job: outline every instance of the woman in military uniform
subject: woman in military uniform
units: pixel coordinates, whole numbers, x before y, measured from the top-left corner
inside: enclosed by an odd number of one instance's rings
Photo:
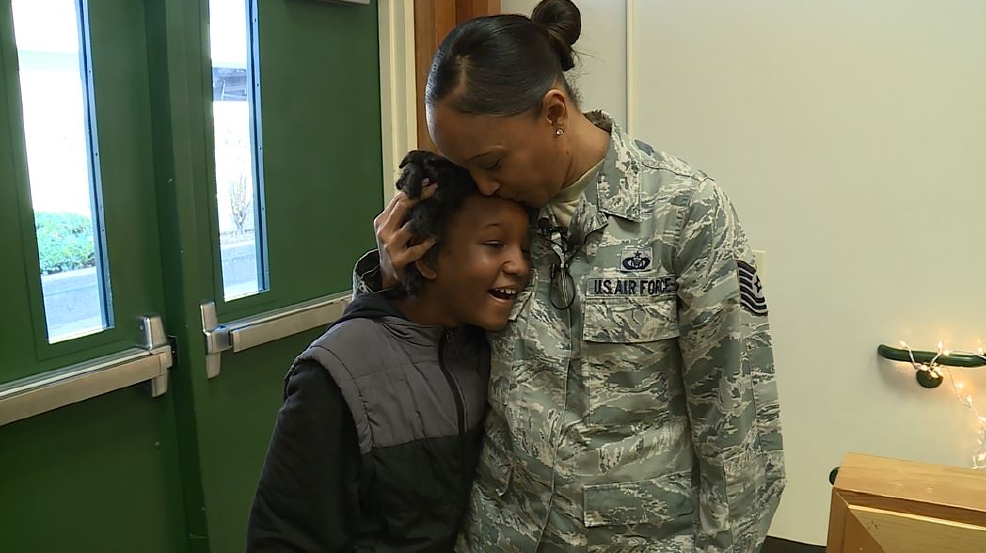
[[[720,187],[703,172],[630,136],[604,112],[582,113],[565,73],[575,65],[572,47],[581,33],[580,12],[569,0],[543,0],[529,17],[500,15],[469,20],[452,30],[435,55],[425,91],[429,132],[443,154],[470,172],[483,193],[520,201],[540,212],[533,228],[531,281],[515,302],[506,329],[490,334],[493,356],[484,443],[467,519],[456,549],[463,551],[688,551],[746,553],[759,550],[785,484],[779,413],[766,304],[753,256],[733,209]],[[431,243],[414,244],[400,224],[411,202],[399,194],[375,221],[380,256],[370,255],[357,264],[356,291],[395,284],[401,269],[420,257]]]

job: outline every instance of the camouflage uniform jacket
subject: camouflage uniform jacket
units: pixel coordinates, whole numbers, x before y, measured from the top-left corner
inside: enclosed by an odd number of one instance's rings
[[[493,352],[484,443],[470,505],[456,550],[477,553],[491,551],[611,551],[753,553],[762,543],[785,484],[778,401],[765,302],[752,254],[732,207],[718,186],[705,174],[626,135],[606,114],[594,113],[589,116],[612,136],[609,152],[594,181],[589,184],[567,230],[556,228],[550,209],[544,209],[532,243],[532,281],[518,297],[506,329],[490,336]],[[357,291],[371,278],[357,266]]]

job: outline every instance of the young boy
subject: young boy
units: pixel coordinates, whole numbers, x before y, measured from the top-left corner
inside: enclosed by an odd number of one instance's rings
[[[253,504],[248,529],[248,552],[451,551],[467,504],[482,437],[490,356],[484,331],[504,328],[517,294],[524,289],[528,276],[529,213],[519,203],[481,195],[468,172],[433,154],[417,151],[407,155],[397,187],[418,198],[424,180],[441,183],[434,196],[417,204],[408,215],[416,241],[437,240],[427,256],[408,269],[399,294],[360,294],[338,322],[296,359],[286,379],[285,394]]]

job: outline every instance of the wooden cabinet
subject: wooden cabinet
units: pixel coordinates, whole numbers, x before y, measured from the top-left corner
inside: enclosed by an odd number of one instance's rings
[[[848,454],[841,466],[833,489],[827,548],[827,553],[986,553],[986,472],[854,454]]]

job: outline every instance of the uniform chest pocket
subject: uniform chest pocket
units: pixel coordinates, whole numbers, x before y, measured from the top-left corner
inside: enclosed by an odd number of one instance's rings
[[[584,305],[583,339],[588,342],[629,344],[652,342],[677,338],[679,334],[675,296],[665,296],[663,297],[635,298],[620,297],[616,298],[587,298]]]
[[[584,312],[581,372],[587,395],[586,409],[589,422],[616,431],[627,431],[643,420],[654,422],[672,413],[676,409],[668,408],[680,391],[674,374],[680,369],[680,354],[677,340],[679,333],[675,296],[647,298],[608,298],[596,300],[588,299],[584,303]]]

